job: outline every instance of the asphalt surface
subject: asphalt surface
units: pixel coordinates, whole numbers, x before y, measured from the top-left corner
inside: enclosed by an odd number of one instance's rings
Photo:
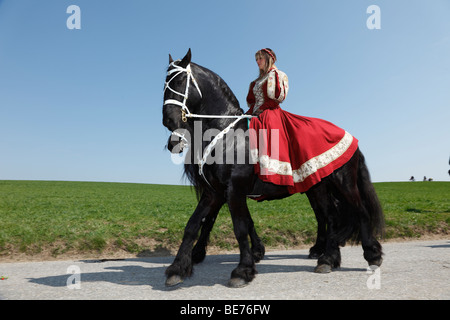
[[[232,270],[237,266],[239,254],[232,254],[207,256],[203,263],[195,266],[193,276],[174,288],[166,288],[164,270],[173,262],[173,257],[138,258],[112,261],[85,260],[19,263],[0,263],[0,275],[8,278],[0,281],[0,299],[148,299],[152,300],[191,299],[249,300],[272,299],[450,299],[450,240],[438,240],[434,241],[420,241],[383,244],[385,254],[383,264],[380,269],[370,270],[363,258],[361,246],[341,248],[342,264],[340,269],[328,274],[313,274],[316,261],[307,258],[308,250],[296,250],[267,252],[264,260],[257,264],[258,275],[252,283],[245,287],[237,289],[228,288],[226,285]]]

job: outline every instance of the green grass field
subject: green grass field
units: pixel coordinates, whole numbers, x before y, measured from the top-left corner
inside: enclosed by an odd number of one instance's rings
[[[44,253],[55,257],[70,254],[123,251],[136,254],[168,249],[172,250],[180,244],[185,225],[196,206],[195,192],[190,187],[180,186],[116,183],[36,181],[0,181],[0,259],[18,254],[37,255]],[[449,234],[450,216],[450,182],[405,182],[401,183],[376,183],[375,186],[384,210],[386,222],[386,239],[403,237],[412,238],[433,234],[444,236]],[[249,207],[258,232],[267,247],[293,247],[315,241],[316,225],[314,214],[305,195],[295,195],[286,199],[260,203],[248,199]],[[228,210],[225,206],[220,213],[212,233],[210,245],[226,250],[237,247]]]

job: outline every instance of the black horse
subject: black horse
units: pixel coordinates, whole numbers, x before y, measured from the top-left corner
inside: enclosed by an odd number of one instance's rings
[[[210,142],[206,139],[192,139],[201,129],[201,135],[211,129],[223,130],[233,123],[235,131],[248,129],[248,119],[220,118],[215,116],[238,116],[244,114],[237,99],[225,82],[215,73],[203,67],[191,62],[191,49],[182,60],[174,61],[169,54],[169,65],[164,94],[163,125],[173,132],[166,147],[173,153],[180,153],[184,145],[189,145],[184,164],[185,173],[195,188],[200,202],[186,225],[182,242],[174,262],[166,270],[166,286],[173,286],[192,274],[193,264],[203,261],[209,236],[220,208],[227,203],[231,214],[235,234],[240,250],[240,263],[232,272],[228,286],[237,287],[245,285],[254,279],[256,272],[255,263],[264,257],[265,248],[257,234],[246,202],[249,195],[255,194],[264,195],[266,200],[280,199],[291,195],[286,187],[262,182],[254,172],[254,168],[249,155],[249,142],[248,135],[237,139],[226,139],[222,137],[221,141],[210,154],[214,154],[215,160],[230,153],[234,154],[234,162],[220,161],[205,164],[199,161]],[[380,266],[382,262],[382,247],[375,237],[382,234],[384,227],[384,219],[380,204],[370,179],[369,173],[362,154],[359,149],[347,163],[307,191],[306,194],[315,213],[318,223],[318,231],[316,243],[310,250],[310,258],[319,258],[315,272],[326,273],[340,266],[341,259],[339,246],[345,245],[346,241],[361,242],[364,250],[364,257],[370,265]],[[237,161],[238,154],[245,154],[245,161]],[[200,230],[200,236],[194,246]]]

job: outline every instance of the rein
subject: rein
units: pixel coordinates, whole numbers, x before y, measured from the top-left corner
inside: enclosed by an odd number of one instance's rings
[[[183,97],[183,102],[172,99],[168,99],[164,101],[164,105],[171,104],[176,105],[181,107],[182,119],[183,122],[187,122],[187,118],[226,118],[237,119],[228,126],[217,135],[214,138],[205,149],[202,159],[199,159],[199,175],[202,176],[209,186],[214,189],[206,178],[203,171],[203,167],[216,144],[227,133],[235,126],[238,121],[245,118],[249,119],[255,116],[250,115],[200,115],[191,113],[186,104],[188,96],[191,80],[196,88],[201,98],[204,98],[198,84],[193,75],[190,65],[189,63],[186,68],[176,65],[175,62],[181,61],[178,60],[170,63],[169,67],[173,67],[173,69],[167,72],[167,76],[174,74],[169,80],[165,82],[164,93],[168,89],[174,93]],[[187,75],[187,80],[184,94],[174,90],[169,85],[172,80],[186,71]],[[188,141],[183,134],[173,131],[172,135],[178,136],[182,141],[183,145],[187,145]]]

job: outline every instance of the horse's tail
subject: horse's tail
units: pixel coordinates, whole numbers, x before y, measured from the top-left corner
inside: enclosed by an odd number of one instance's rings
[[[359,159],[357,177],[357,184],[362,202],[369,215],[370,223],[372,234],[376,237],[383,237],[385,228],[385,222],[383,213],[382,208],[374,187],[371,181],[370,175],[363,154],[358,149],[359,155]]]

